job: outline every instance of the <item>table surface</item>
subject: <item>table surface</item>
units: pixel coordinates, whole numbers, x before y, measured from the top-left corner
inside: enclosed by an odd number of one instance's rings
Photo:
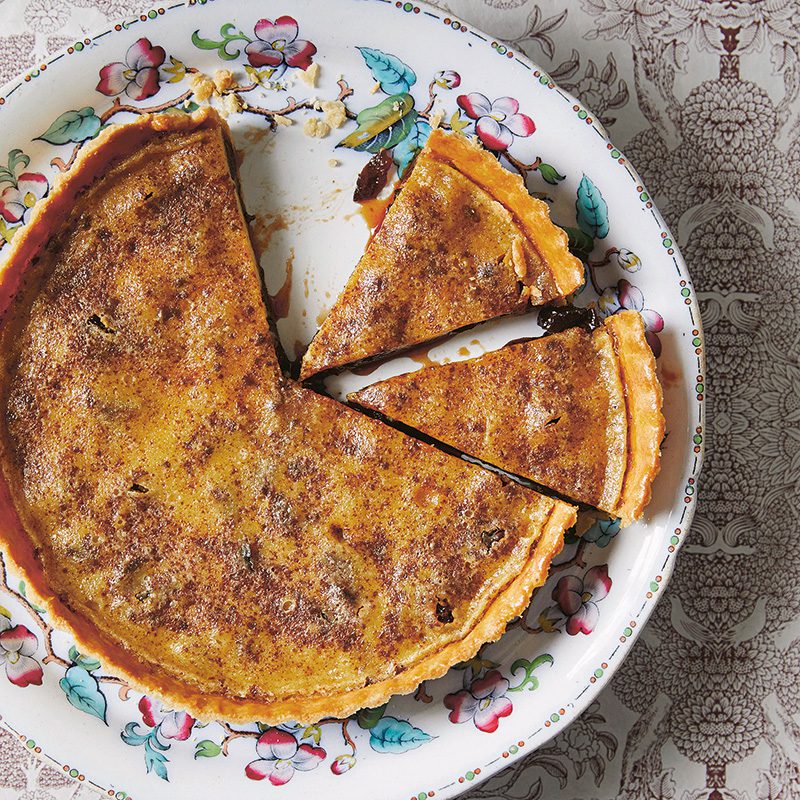
[[[594,111],[640,171],[679,242],[701,299],[708,361],[708,440],[697,515],[668,591],[618,675],[586,713],[548,745],[473,790],[468,798],[567,799],[789,800],[800,797],[800,551],[800,254],[800,127],[798,123],[800,80],[800,3],[796,0],[572,0],[448,0],[437,5],[523,50]],[[140,12],[141,0],[0,0],[0,82],[101,25]],[[0,734],[0,798],[79,798],[95,800],[97,795],[23,751],[10,734]]]

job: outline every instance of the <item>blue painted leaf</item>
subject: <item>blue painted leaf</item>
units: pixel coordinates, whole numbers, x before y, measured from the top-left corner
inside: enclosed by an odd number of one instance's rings
[[[375,80],[379,82],[382,90],[387,94],[394,94],[407,92],[416,81],[416,76],[412,69],[395,56],[373,48],[359,47],[358,49],[370,69]]]
[[[138,722],[129,722],[125,727],[122,733],[120,734],[123,741],[130,746],[141,746],[149,737],[149,732],[146,734],[141,734],[136,731],[139,726]]]
[[[73,110],[68,111],[59,116],[43,134],[37,138],[55,145],[60,145],[70,143],[81,143],[96,136],[102,124],[92,107],[84,107],[77,111]]]
[[[425,121],[421,119],[417,119],[414,126],[406,137],[395,146],[393,153],[393,158],[397,166],[398,174],[401,177],[416,154],[425,144],[431,132],[431,126]]]
[[[584,175],[579,185],[577,193],[576,208],[577,223],[581,230],[593,238],[605,238],[609,232],[608,213],[608,207],[601,193],[588,177]]]
[[[100,668],[101,665],[99,661],[91,657],[82,654],[72,645],[69,650],[69,659],[75,664],[82,667],[90,672]]]
[[[75,665],[67,669],[64,677],[59,681],[59,685],[66,695],[69,702],[75,707],[102,720],[106,724],[106,714],[107,700],[100,690],[97,679],[82,666]]]
[[[408,135],[417,119],[417,113],[414,109],[414,100],[409,94],[398,94],[385,99],[376,106],[362,110],[356,117],[357,129],[338,143],[336,147],[345,147],[361,152],[377,153],[382,149],[391,149]]]
[[[147,772],[155,772],[156,775],[163,780],[168,781],[168,775],[166,765],[167,759],[165,755],[152,748],[152,745],[156,739],[152,731],[150,736],[148,736],[145,742],[145,764]],[[169,745],[165,748],[159,744],[160,749],[168,749]]]
[[[370,731],[370,745],[375,752],[399,754],[419,747],[426,742],[431,740],[432,736],[413,726],[407,721],[389,717],[382,717]]]

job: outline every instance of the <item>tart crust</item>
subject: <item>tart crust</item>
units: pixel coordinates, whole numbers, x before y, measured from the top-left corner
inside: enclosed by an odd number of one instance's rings
[[[646,340],[641,315],[631,310],[610,317],[591,334],[578,328],[532,340],[515,343],[473,359],[430,367],[373,384],[347,397],[352,403],[417,429],[431,437],[511,473],[521,475],[574,500],[620,517],[624,526],[638,518],[650,497],[650,486],[659,468],[659,450],[664,431],[661,389],[657,379],[653,354]]]
[[[206,108],[191,115],[143,116],[127,126],[109,128],[84,150],[16,238],[0,280],[0,469],[0,519],[3,549],[56,623],[72,630],[80,650],[97,656],[106,670],[200,719],[310,722],[381,704],[471,656],[524,608],[575,519],[575,507],[504,481],[283,378],[268,328],[256,265],[233,181],[227,127]],[[481,534],[487,527],[503,529],[504,537],[487,551]],[[118,196],[112,192],[118,179],[127,188]]]
[[[417,157],[410,175],[405,178],[380,227],[374,232],[363,255],[333,307],[310,344],[302,360],[301,379],[393,353],[498,316],[523,312],[527,306],[563,297],[582,285],[583,265],[568,250],[566,233],[551,222],[547,205],[529,194],[521,178],[503,168],[495,157],[465,137],[435,129]]]

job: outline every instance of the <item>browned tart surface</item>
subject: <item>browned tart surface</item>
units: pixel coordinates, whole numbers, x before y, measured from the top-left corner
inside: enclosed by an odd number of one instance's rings
[[[405,348],[492,318],[523,311],[530,302],[538,303],[567,295],[583,282],[583,265],[568,252],[566,233],[552,224],[546,204],[530,196],[521,179],[501,167],[493,156],[461,136],[434,130],[404,184],[332,309],[309,346],[302,363],[301,378]]]
[[[508,483],[285,379],[280,372],[262,301],[260,281],[228,162],[226,126],[208,110],[191,116],[144,117],[128,126],[106,130],[86,151],[20,236],[2,277],[0,343],[0,512],[5,548],[56,618],[73,629],[81,646],[100,656],[106,668],[200,717],[310,721],[380,703],[472,655],[523,609],[574,519],[573,507]]]
[[[654,358],[645,339],[643,323],[637,312],[627,311],[611,317],[591,334],[578,328],[505,347],[472,360],[433,366],[377,383],[349,396],[354,403],[381,413],[507,471],[524,476],[569,497],[622,517],[625,525],[637,517],[650,497],[650,483],[658,470],[659,448],[664,428],[661,393],[655,371]]]

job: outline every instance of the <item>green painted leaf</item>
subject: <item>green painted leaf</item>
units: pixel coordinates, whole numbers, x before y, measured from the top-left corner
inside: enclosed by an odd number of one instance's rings
[[[59,686],[65,693],[70,704],[88,714],[95,716],[107,724],[106,719],[107,700],[100,690],[97,679],[82,666],[77,664],[67,669],[65,675],[59,682]]]
[[[75,664],[82,667],[88,671],[91,672],[101,667],[101,665],[99,661],[91,657],[82,655],[74,646],[70,647],[68,655],[71,661]]]
[[[382,90],[387,94],[394,94],[408,92],[410,88],[416,81],[416,75],[411,68],[395,56],[376,49],[364,47],[357,47],[359,51],[370,69],[375,80],[379,82]]]
[[[393,147],[408,135],[417,118],[417,114],[414,110],[414,100],[409,94],[398,94],[387,98],[376,106],[362,110],[356,117],[357,129],[338,143],[336,147],[346,147],[361,152],[377,153],[381,150]]]
[[[220,31],[221,41],[213,40],[200,37],[198,29],[191,35],[191,40],[195,47],[204,50],[216,50],[220,59],[228,61],[233,60],[239,57],[241,53],[240,48],[227,49],[232,42],[239,41],[251,42],[252,40],[242,32],[236,29],[232,23],[227,23],[221,26]]]
[[[608,207],[601,193],[588,177],[584,175],[578,187],[576,203],[576,217],[579,228],[590,237],[597,238],[603,238],[607,236],[609,231],[608,214]]]
[[[370,747],[377,752],[398,754],[417,748],[426,742],[431,740],[431,736],[407,721],[389,717],[382,717],[370,730]]]
[[[221,753],[222,749],[220,745],[210,740],[204,740],[197,743],[194,758],[196,759],[200,757],[208,758],[212,758],[217,756]]]
[[[402,177],[405,171],[417,152],[423,148],[431,132],[431,126],[425,121],[418,118],[407,136],[395,146],[393,153],[393,158],[397,166],[399,176]]]
[[[565,175],[560,174],[556,168],[549,164],[545,163],[540,163],[537,169],[545,181],[549,184],[556,185],[561,181],[565,179]]]
[[[539,679],[532,674],[536,669],[544,664],[552,665],[555,661],[550,654],[544,653],[531,660],[521,658],[516,660],[511,666],[510,673],[515,676],[519,671],[524,671],[524,675],[520,684],[514,687],[509,687],[508,691],[520,691],[526,688],[530,691],[537,689],[539,685]]]
[[[99,131],[102,123],[92,107],[85,107],[76,111],[70,110],[60,115],[42,135],[36,138],[58,146],[69,143],[80,143],[93,138]]]
[[[10,243],[12,240],[14,235],[21,226],[19,225],[9,227],[4,219],[0,216],[0,247],[2,247],[4,243]],[[35,610],[39,611],[43,611],[32,604]]]
[[[592,237],[579,228],[569,227],[565,227],[564,229],[568,236],[568,245],[570,252],[582,261],[587,261],[590,254],[594,247],[594,241]]]
[[[356,716],[356,720],[359,726],[363,729],[372,729],[383,716],[387,706],[385,702],[384,704],[376,708],[370,709],[361,709]]]

